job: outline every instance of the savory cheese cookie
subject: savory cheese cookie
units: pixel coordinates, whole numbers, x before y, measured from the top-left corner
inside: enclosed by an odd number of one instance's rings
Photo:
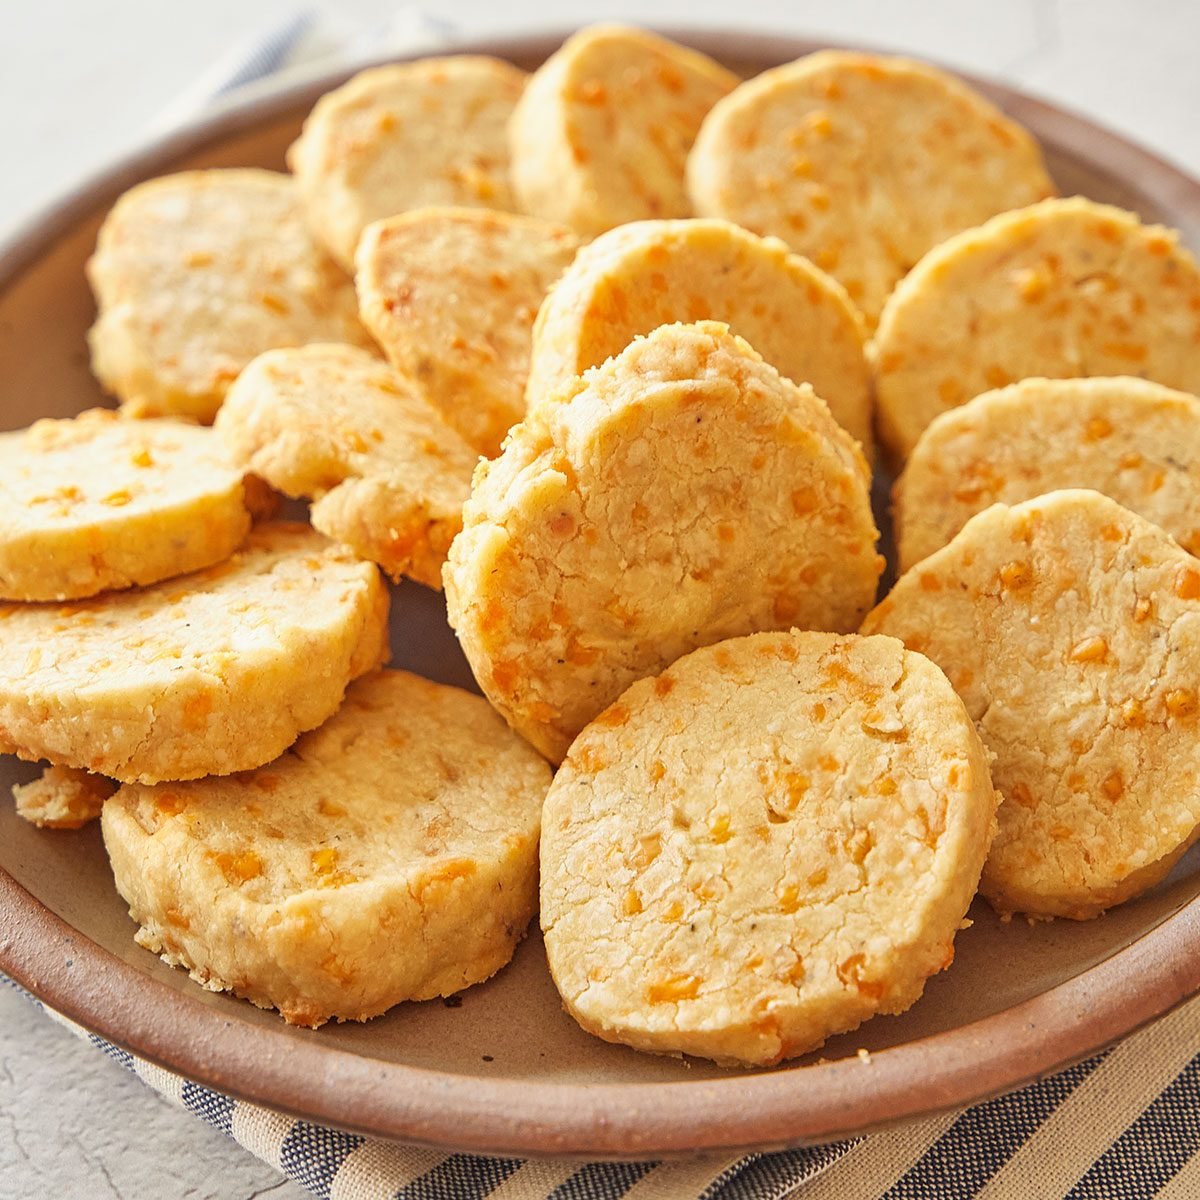
[[[228,387],[248,361],[265,350],[315,341],[370,342],[358,322],[353,285],[308,234],[293,182],[285,175],[262,170],[226,169],[187,172],[142,183],[124,194],[106,218],[87,269],[100,314],[89,334],[93,368],[100,381],[137,416],[179,415],[210,422]]]
[[[506,127],[527,79],[525,72],[495,58],[463,55],[387,65],[362,71],[341,87],[321,97],[306,120],[301,135],[288,151],[288,164],[294,173],[313,229],[345,269],[353,270],[357,243],[364,228],[372,222],[427,205],[448,205],[512,209]]]
[[[78,829],[99,817],[105,800],[113,794],[117,786],[110,780],[79,769],[51,765],[36,779],[26,784],[14,786],[12,790],[18,815],[40,828],[72,830]]]
[[[315,528],[381,566],[394,580],[404,575],[440,589],[442,563],[458,529],[477,455],[394,370],[364,351],[342,345],[313,345],[297,349],[268,352],[249,365],[231,390],[214,426],[234,460],[289,496],[313,499],[310,517]]]
[[[449,995],[491,976],[509,961],[536,908],[538,840],[542,802],[550,782],[550,769],[479,697],[398,671],[383,671],[352,683],[340,712],[262,769],[229,778],[153,787],[127,785],[104,807],[103,831],[117,886],[141,928],[137,941],[214,991],[231,990],[263,1008],[277,1008],[289,1023],[317,1027],[332,1018],[364,1021],[405,1000]]]
[[[522,210],[571,226],[587,236],[596,234],[626,222],[649,218],[687,216],[691,211],[684,180],[686,158],[703,118],[716,101],[736,87],[737,77],[704,55],[643,30],[617,25],[589,26],[568,39],[533,76],[511,119],[510,130],[513,187]]]
[[[1087,488],[1099,491],[1165,529],[1190,553],[1200,552],[1200,399],[1135,377],[1054,380],[1031,379],[983,395],[936,418],[922,434],[895,488],[895,525],[901,571],[948,543],[970,517],[996,502],[1012,504],[1061,488]]]
[[[223,561],[243,542],[251,523],[241,470],[235,469],[212,430],[168,420],[122,421],[114,411],[95,409],[71,419],[45,419],[22,431],[0,434],[0,599],[34,601],[82,598],[107,590],[147,584]]]
[[[879,434],[885,446],[899,462],[909,454],[926,426],[939,414],[988,390],[1025,378],[1137,375],[1194,394],[1200,391],[1200,268],[1172,230],[1139,224],[1135,215],[1077,197],[1050,201],[1001,216],[953,238],[929,253],[895,290],[880,320],[874,344]]]
[[[1159,882],[1197,836],[1200,824],[1200,564],[1159,528],[1094,491],[1066,490],[1010,507],[998,503],[970,520],[953,541],[908,572],[863,624],[863,632],[895,635],[945,669],[993,756],[992,779],[1005,800],[999,811],[999,832],[984,871],[981,890],[999,910],[1081,919],[1091,917]]]
[[[794,625],[843,631],[854,629],[872,602],[881,568],[862,452],[810,389],[786,380],[722,324],[665,325],[575,382],[513,430],[499,459],[481,465],[445,570],[448,613],[481,688],[515,728],[552,760],[560,761],[578,731],[629,685],[698,646],[750,632]]]
[[[578,737],[546,798],[541,856],[541,917],[549,966],[568,1011],[589,1033],[645,1051],[702,1055],[727,1065],[766,1065],[807,1052],[878,1013],[901,1013],[920,997],[927,977],[947,967],[997,823],[987,757],[961,702],[936,666],[893,639],[792,632],[759,634],[696,650],[657,678],[637,682]]]
[[[67,605],[0,605],[0,752],[84,769],[125,781],[156,782],[250,769],[274,758],[302,732],[324,721],[340,704],[347,682],[387,660],[388,594],[376,568],[328,542],[307,526],[270,522],[252,530],[243,548],[223,564],[150,587],[125,591]]]
[[[894,285],[924,254],[947,237],[1004,210],[1027,205],[1055,193],[1035,140],[985,99],[953,76],[912,60],[833,50],[819,52],[754,77],[717,104],[704,122],[688,162],[688,183],[697,213],[727,218],[760,233],[777,235],[839,279],[873,325]]]
[[[569,229],[526,217],[472,209],[426,208],[369,226],[359,246],[357,280],[361,318],[393,363],[479,452],[494,457],[510,427],[522,418],[530,355],[531,328],[546,292],[571,261],[579,242]]]
[[[728,222],[717,220],[664,220],[632,223],[604,234],[582,250],[542,305],[535,326],[527,398],[530,407],[591,367],[619,353],[635,337],[675,321],[722,320],[782,374],[797,383],[810,383],[841,425],[860,441],[869,457],[871,442],[871,382],[863,348],[865,334],[861,317],[838,283],[775,239],[762,239]]]

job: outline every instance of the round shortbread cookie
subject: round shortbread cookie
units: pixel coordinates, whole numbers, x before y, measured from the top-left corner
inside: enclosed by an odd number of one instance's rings
[[[524,71],[491,57],[464,55],[420,60],[368,69],[319,99],[287,154],[313,229],[346,270],[353,270],[357,244],[366,225],[429,204],[504,209],[514,208],[509,179],[507,124],[528,78]]]
[[[948,966],[997,823],[986,754],[958,697],[937,667],[892,639],[791,632],[760,634],[697,650],[656,678],[637,682],[578,737],[546,798],[541,856],[541,918],[549,967],[569,1012],[590,1033],[643,1050],[701,1055],[725,1064],[764,1065],[807,1052],[878,1013],[901,1013],[918,999],[929,976]]]
[[[998,910],[1085,919],[1134,896],[1162,879],[1200,832],[1200,561],[1187,554],[1165,532],[1097,492],[1070,489],[1011,507],[997,504],[971,519],[951,543],[908,572],[863,624],[863,632],[895,635],[943,667],[994,756],[992,779],[1005,800],[999,811],[999,828],[980,887]]]
[[[105,800],[113,794],[117,786],[109,779],[78,769],[51,765],[46,768],[40,777],[26,784],[14,786],[12,790],[18,815],[40,828],[73,830],[81,828],[99,817]]]
[[[481,454],[494,457],[510,427],[521,419],[525,410],[524,393],[530,360],[531,327],[548,289],[571,261],[579,242],[570,229],[531,218],[484,210],[427,208],[374,224],[365,231],[359,247],[357,278],[361,318],[397,369],[420,386],[423,394]]]
[[[448,995],[488,978],[508,963],[535,910],[541,806],[551,778],[548,767],[479,697],[399,671],[382,671],[351,684],[340,712],[274,762],[249,774],[177,785],[125,786],[103,808],[103,832],[118,889],[141,927],[137,941],[214,991],[229,990],[263,1008],[277,1008],[289,1023],[316,1027],[331,1019],[366,1021],[403,1001]]]
[[[294,183],[285,175],[261,170],[226,169],[187,172],[142,183],[124,194],[106,218],[87,268],[100,313],[88,336],[97,378],[138,416],[180,415],[210,422],[229,386],[247,362],[265,350],[320,340],[370,344],[357,319],[356,298],[351,283],[307,232]]]
[[[685,184],[685,161],[702,121],[715,102],[735,88],[738,78],[706,56],[641,29],[601,24],[576,33],[533,75],[509,126],[513,186],[521,209],[549,220],[560,221],[589,236],[634,220],[688,216],[691,211]]]
[[[863,320],[838,283],[775,239],[762,239],[728,222],[713,220],[643,221],[612,230],[583,249],[544,302],[535,325],[527,401],[531,407],[588,369],[619,353],[635,337],[672,322],[716,319],[727,323],[784,376],[798,383],[810,383],[841,425],[860,441],[869,457],[871,444],[871,379],[865,356]]]
[[[1200,268],[1172,230],[1140,224],[1133,214],[1076,197],[1049,201],[1003,215],[951,239],[929,253],[898,286],[881,317],[873,347],[880,440],[899,462],[906,458],[929,423],[941,413],[987,391],[1026,378],[1136,375],[1194,394],[1200,390]]]
[[[0,434],[0,599],[30,601],[75,599],[184,574],[224,560],[242,543],[251,525],[241,471],[234,468],[211,430],[167,420],[123,421],[113,411],[96,409],[66,420],[45,419],[22,431]]]
[[[289,496],[313,499],[311,518],[314,527],[379,565],[396,580],[403,575],[440,589],[442,566],[452,540],[459,530],[477,455],[393,369],[359,348],[335,345],[311,345],[303,348],[267,352],[248,366],[229,393],[214,427],[226,444],[233,459]]]
[[[253,768],[273,759],[304,730],[318,725],[337,709],[349,681],[387,660],[388,593],[374,565],[359,561],[306,526],[272,522],[253,528],[243,548],[219,565],[147,588],[114,593],[68,605],[0,605],[0,751],[85,769],[128,782],[186,779]]]
[[[1135,377],[1054,380],[1031,379],[979,397],[936,418],[922,435],[895,487],[895,524],[900,567],[903,571],[948,543],[971,517],[996,502],[1014,504],[1065,487],[1097,490],[1165,529],[1190,553],[1200,552],[1200,399]]]
[[[499,459],[481,465],[444,573],[449,617],[483,690],[514,727],[552,760],[559,761],[580,729],[629,685],[701,645],[752,632],[791,626],[851,631],[872,602],[881,568],[862,452],[811,390],[783,378],[722,324],[664,326],[581,378],[513,430]]]
[[[873,325],[893,287],[924,254],[947,237],[1007,209],[1027,205],[1055,193],[1037,145],[1029,133],[956,78],[923,63],[843,51],[822,51],[754,77],[716,105],[705,121],[688,162],[688,182],[697,213],[727,218],[759,233],[777,235],[839,279]]]

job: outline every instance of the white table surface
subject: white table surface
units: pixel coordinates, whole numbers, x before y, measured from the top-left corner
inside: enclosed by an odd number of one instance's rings
[[[426,9],[472,33],[528,28],[547,18],[557,25],[638,15],[642,21],[730,27],[736,17],[745,27],[788,31],[891,47],[1006,80],[1089,114],[1200,174],[1200,74],[1195,65],[1200,40],[1200,5],[1193,0],[767,0],[733,6],[714,0],[644,0],[638,5],[522,0],[445,0]],[[159,0],[33,0],[0,5],[0,231],[8,229],[73,182],[139,142],[164,106],[234,44],[263,33],[306,6],[289,0],[212,0],[188,5]],[[117,1064],[49,1022],[13,992],[0,990],[0,1195],[7,1200],[167,1200],[184,1198],[297,1200],[307,1194],[194,1117],[165,1103]],[[393,0],[338,0],[338,19],[376,25],[395,12]]]

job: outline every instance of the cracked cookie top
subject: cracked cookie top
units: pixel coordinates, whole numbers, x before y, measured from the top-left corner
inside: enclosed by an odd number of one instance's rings
[[[627,222],[649,218],[686,216],[691,211],[684,179],[686,159],[701,123],[713,104],[736,87],[737,76],[702,53],[641,29],[612,24],[586,27],[567,39],[534,74],[509,123],[513,189],[523,211],[572,226],[589,237]]]
[[[149,587],[108,594],[71,604],[0,604],[0,752],[82,768],[124,781],[158,782],[246,770],[273,759],[303,731],[321,723],[339,707],[348,681],[387,660],[388,594],[376,568],[306,526],[273,521],[254,527],[242,548],[221,564]]]
[[[394,580],[406,575],[432,587],[440,587],[441,570],[449,545],[461,526],[461,513],[477,456],[414,387],[387,364],[355,346],[314,344],[262,354],[248,366],[231,390],[214,426],[233,460],[290,496],[313,499],[309,515],[314,527],[382,567]]]
[[[257,169],[213,169],[182,172],[141,183],[123,194],[105,219],[86,269],[100,312],[88,336],[94,373],[134,417],[174,415],[211,422],[232,382],[251,359],[269,349],[320,340],[371,344],[358,320],[356,297],[351,283],[306,228],[296,184],[285,174]]]
[[[1015,504],[1065,487],[1097,490],[1166,529],[1189,552],[1200,552],[1200,399],[1136,377],[1083,379],[1030,379],[983,395],[936,418],[922,436],[894,489],[894,524],[901,572],[948,543],[971,517],[997,502]]]
[[[71,419],[41,419],[27,429],[0,434],[0,599],[31,601],[80,599],[111,589],[150,584],[223,561],[239,546],[250,528],[253,497],[245,492],[242,469],[236,468],[211,430],[171,420],[121,420],[114,411],[93,408]]]
[[[506,210],[514,208],[509,179],[509,157],[506,128],[528,76],[507,62],[486,56],[455,55],[368,68],[317,101],[287,156],[311,228],[346,271],[353,271],[356,247],[364,228],[374,221],[428,205],[454,205]]]
[[[1136,375],[1195,394],[1200,388],[1200,267],[1171,229],[1141,225],[1133,214],[1079,197],[1051,200],[1002,215],[949,239],[929,252],[896,287],[881,315],[873,347],[880,439],[894,460],[902,463],[934,417],[985,392],[1025,378]]]
[[[379,671],[353,682],[338,713],[262,769],[233,776],[151,787],[127,785],[104,807],[103,832],[119,889],[142,927],[139,942],[186,966],[211,989],[230,989],[264,1007],[278,1007],[289,1022],[315,1026],[331,1018],[365,1020],[404,1000],[447,995],[488,977],[508,962],[536,907],[538,835],[542,802],[551,777],[548,766],[477,696],[400,671]]]
[[[758,74],[717,103],[704,121],[688,161],[688,184],[695,209],[700,215],[724,217],[758,233],[776,235],[840,280],[873,327],[891,290],[920,257],[945,238],[1009,208],[1032,203],[1055,192],[1034,137],[961,80],[927,64],[899,58],[828,49]]]
[[[675,321],[724,320],[786,378],[813,386],[839,423],[860,442],[869,461],[872,455],[870,374],[864,351],[865,332],[861,316],[838,283],[775,239],[764,239],[721,219],[645,220],[613,229],[583,248],[545,299],[535,321],[526,399],[531,409],[582,372],[621,352],[633,338]]]
[[[579,241],[568,228],[527,217],[479,209],[429,207],[372,224],[364,232],[358,248],[356,282],[362,319],[394,365],[478,452],[494,458],[510,428],[523,417],[534,320],[545,295],[575,254]]]
[[[665,325],[575,381],[513,429],[499,459],[481,465],[444,573],[449,616],[484,692],[518,731],[556,762],[582,727],[635,680],[659,669],[695,647],[752,632],[796,626],[845,632],[855,628],[871,604],[881,567],[862,451],[809,388],[786,380],[723,324]]]
[[[552,786],[543,813],[542,922],[550,967],[569,1010],[590,1032],[646,1050],[693,1053],[728,1063],[764,1064],[805,1052],[879,1012],[901,1012],[919,997],[926,978],[952,961],[954,936],[973,897],[995,821],[986,756],[962,704],[938,668],[891,638],[792,632],[753,635],[697,650],[657,677],[636,684],[580,734]]]
[[[892,635],[944,667],[993,756],[992,777],[1004,800],[999,812],[999,829],[980,888],[999,910],[1085,918],[1138,894],[1164,876],[1200,830],[1200,563],[1157,527],[1096,492],[1068,489],[1011,507],[998,503],[972,519],[951,543],[910,570],[863,623],[863,632]]]

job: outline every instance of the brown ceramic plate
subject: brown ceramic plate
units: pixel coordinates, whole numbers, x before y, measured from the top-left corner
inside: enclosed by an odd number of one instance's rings
[[[69,834],[36,831],[0,802],[0,966],[44,1001],[100,1035],[148,1059],[228,1093],[317,1121],[403,1141],[479,1151],[621,1157],[773,1148],[829,1139],[981,1099],[1061,1067],[1160,1015],[1200,988],[1200,847],[1152,892],[1092,923],[1002,924],[979,902],[951,970],[931,980],[922,1001],[902,1017],[877,1018],[859,1032],[830,1040],[822,1055],[771,1071],[727,1072],[699,1062],[650,1057],[591,1039],[561,1011],[536,934],[523,943],[512,966],[450,1008],[440,1002],[405,1005],[372,1023],[302,1031],[233,998],[206,993],[133,943],[131,922],[115,892],[96,828]],[[40,415],[67,415],[103,400],[88,370],[84,333],[94,313],[82,270],[102,215],[120,191],[141,179],[186,167],[252,165],[282,169],[284,151],[316,96],[343,81],[344,72],[271,94],[173,135],[110,170],[36,221],[0,252],[0,428],[20,427]],[[1041,138],[1060,189],[1115,202],[1179,228],[1193,248],[1200,245],[1200,185],[1156,157],[1082,119],[1000,87],[979,85]],[[393,632],[396,663],[448,682],[470,685],[470,676],[434,594],[408,584],[395,595]],[[675,34],[750,74],[818,48],[795,38]],[[462,46],[535,66],[561,39],[547,37]],[[0,789],[33,775],[33,767],[2,759]]]

